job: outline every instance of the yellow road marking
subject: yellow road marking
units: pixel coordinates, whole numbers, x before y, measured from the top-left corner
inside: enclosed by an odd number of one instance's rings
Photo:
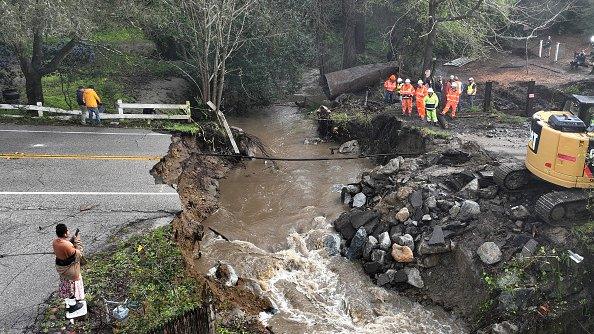
[[[60,159],[83,160],[133,160],[140,161],[159,160],[162,158],[159,156],[137,156],[115,155],[93,155],[71,154],[48,154],[26,153],[22,153],[16,152],[14,153],[0,153],[0,159]]]

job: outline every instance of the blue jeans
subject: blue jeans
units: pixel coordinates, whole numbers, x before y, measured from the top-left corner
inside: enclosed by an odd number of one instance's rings
[[[95,108],[88,108],[89,115],[89,119],[91,124],[99,124],[100,122],[100,115],[99,110],[96,106]],[[94,113],[95,117],[94,119],[93,115]]]
[[[390,103],[390,104],[394,103],[394,92],[386,91],[385,90],[384,96],[384,100],[386,103]]]

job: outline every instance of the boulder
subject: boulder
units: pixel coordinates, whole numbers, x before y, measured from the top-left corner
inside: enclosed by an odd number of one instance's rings
[[[330,256],[338,255],[340,252],[340,247],[341,239],[339,235],[333,233],[329,235],[327,235],[324,239],[324,246],[328,252]]]
[[[418,253],[421,255],[439,254],[448,252],[452,250],[453,246],[452,242],[450,241],[443,244],[429,245],[427,241],[423,239],[419,245],[418,248]]]
[[[407,276],[407,283],[413,286],[418,288],[422,288],[424,287],[424,283],[421,277],[419,269],[414,267],[407,267],[403,269],[405,273]]]
[[[409,234],[403,234],[405,235],[398,236],[395,241],[398,245],[405,246],[409,247],[410,249],[414,249],[414,241],[413,237]]]
[[[345,193],[342,197],[342,203],[346,205],[351,205],[353,198],[351,194]]]
[[[379,263],[383,265],[386,263],[386,252],[380,249],[374,249],[371,254],[371,261],[374,262]]]
[[[351,243],[347,251],[346,257],[351,260],[358,259],[362,257],[363,246],[367,240],[367,234],[364,228],[359,228],[351,241]]]
[[[374,275],[378,273],[382,272],[383,268],[383,264],[375,262],[367,262],[363,264],[363,270],[369,275]]]
[[[401,222],[404,222],[408,220],[410,216],[410,213],[407,207],[405,207],[400,210],[399,211],[396,215],[397,220]]]
[[[428,246],[443,245],[445,244],[445,239],[443,230],[441,226],[435,226],[429,240],[427,242]]]
[[[530,239],[523,247],[520,253],[520,255],[522,258],[531,256],[535,253],[539,243],[534,239]]]
[[[392,250],[391,254],[393,258],[396,262],[403,263],[409,263],[413,261],[414,260],[414,256],[412,251],[409,247],[396,244],[392,244]]]
[[[379,221],[380,216],[379,215],[376,211],[367,211],[353,210],[355,211],[351,211],[350,220],[352,226],[356,229],[357,229],[374,221]]]
[[[390,269],[385,272],[385,273],[377,275],[376,284],[379,286],[383,286],[391,284],[394,279],[396,272],[396,270]]]
[[[518,220],[522,220],[527,218],[530,216],[530,212],[522,205],[518,205],[520,206],[515,206],[511,208],[511,215],[514,219]]]
[[[482,261],[486,264],[492,265],[500,261],[502,257],[502,254],[498,246],[493,242],[485,242],[478,248],[477,253]]]
[[[478,197],[479,186],[479,182],[478,178],[476,178],[471,181],[459,191],[459,196],[461,196],[467,198],[472,198],[474,199]]]
[[[481,213],[479,204],[474,201],[470,200],[465,200],[460,207],[460,210],[458,214],[455,218],[461,221],[465,221],[472,220],[478,217],[479,214]]]
[[[343,186],[343,191],[344,191],[352,195],[354,195],[362,191],[360,185],[356,184],[350,184],[344,187]]]
[[[488,334],[514,334],[519,333],[519,327],[513,323],[509,321],[504,321],[504,322],[493,324],[490,329],[490,333]]]
[[[352,205],[353,207],[358,208],[362,207],[366,204],[367,198],[365,194],[361,192],[354,195]]]
[[[343,213],[335,220],[333,224],[335,229],[344,239],[348,240],[352,239],[356,232],[356,229],[352,226],[350,218],[350,213],[346,212],[344,213]]]
[[[371,253],[374,249],[378,248],[378,242],[376,238],[372,236],[368,236],[368,239],[364,246],[363,251],[362,257],[367,260],[371,259]]]
[[[389,251],[392,243],[388,232],[384,232],[379,235],[378,244],[379,242],[379,248],[385,251]]]
[[[342,154],[359,154],[360,152],[360,148],[359,144],[357,140],[352,140],[342,144],[339,148],[338,152]]]
[[[403,161],[403,157],[392,158],[386,165],[380,167],[377,171],[380,174],[387,175],[391,175],[396,173],[399,171],[401,162]]]
[[[460,212],[461,206],[456,202],[449,210],[449,214],[451,218],[456,218]]]
[[[413,208],[417,209],[422,207],[423,203],[423,199],[422,190],[415,190],[409,197],[409,201]]]
[[[423,224],[423,226],[431,222],[432,220],[432,219],[431,215],[427,214],[426,214],[422,216],[421,221]]]

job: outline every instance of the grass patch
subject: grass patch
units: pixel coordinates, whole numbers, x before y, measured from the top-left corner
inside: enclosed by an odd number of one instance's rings
[[[450,139],[452,135],[448,132],[443,130],[428,128],[430,127],[413,127],[422,133],[423,135],[428,136],[433,138],[444,139]]]
[[[94,33],[93,35],[93,39],[95,42],[106,43],[115,43],[134,42],[143,41],[147,40],[146,36],[140,29],[132,27],[124,27],[126,28],[103,29]]]
[[[111,325],[105,323],[105,309],[103,298],[114,301],[122,301],[128,299],[139,307],[132,309],[126,322],[117,324],[117,333],[141,333],[146,332],[170,320],[199,305],[199,287],[196,280],[186,275],[184,264],[180,251],[172,240],[172,230],[171,225],[151,231],[148,235],[133,237],[119,244],[115,250],[94,255],[83,269],[89,314],[85,320],[77,321],[75,331],[91,333],[111,329]],[[54,297],[40,327],[46,333],[55,331],[65,325],[64,308],[60,305],[61,301]]]
[[[522,124],[528,122],[528,119],[525,117],[515,115],[511,115],[501,112],[494,112],[490,114],[490,117],[495,118],[498,122],[502,123],[513,124],[517,125]]]
[[[194,123],[181,123],[167,122],[163,124],[163,129],[168,131],[181,133],[185,133],[193,135],[200,133],[204,132],[203,131],[202,127],[197,123],[193,122]]]

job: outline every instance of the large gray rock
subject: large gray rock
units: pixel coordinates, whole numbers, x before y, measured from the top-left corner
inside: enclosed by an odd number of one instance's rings
[[[392,243],[388,232],[384,232],[379,235],[378,244],[379,242],[379,248],[385,251],[389,251]]]
[[[359,144],[357,140],[352,140],[342,144],[339,148],[339,153],[344,154],[359,154],[360,152],[360,148]]]
[[[413,237],[409,234],[403,234],[405,235],[398,236],[395,241],[398,245],[405,246],[409,247],[411,250],[414,249],[414,241]]]
[[[237,283],[239,278],[232,266],[225,262],[221,262],[219,261],[216,265],[211,268],[207,273],[208,277],[228,287],[235,286]]]
[[[429,210],[431,211],[436,209],[437,207],[437,201],[435,197],[433,196],[429,196],[425,201],[425,207]]]
[[[324,239],[324,246],[328,252],[330,256],[338,255],[340,252],[340,247],[341,239],[339,235],[333,233],[329,235],[327,235]]]
[[[355,235],[356,231],[356,229],[352,226],[350,217],[350,213],[346,212],[340,215],[333,223],[334,227],[340,234],[344,239],[349,240]]]
[[[374,275],[378,273],[382,272],[384,265],[380,263],[374,262],[367,262],[363,264],[363,268],[366,274],[367,273],[369,275]]]
[[[441,226],[435,226],[432,233],[430,238],[427,242],[427,244],[431,246],[438,245],[444,245],[445,243],[445,239],[443,230]]]
[[[511,213],[512,217],[518,220],[522,220],[527,218],[530,216],[530,212],[522,205],[520,205],[511,208]]]
[[[458,214],[455,218],[461,221],[466,221],[474,219],[478,217],[478,216],[481,212],[479,204],[473,201],[469,200],[465,200],[460,207],[460,210]]]
[[[396,271],[392,269],[388,269],[385,273],[381,274],[378,275],[376,281],[377,285],[381,286],[385,286],[391,284],[394,279],[394,277],[396,273]]]
[[[423,199],[422,190],[416,190],[410,195],[409,200],[409,201],[413,208],[417,209],[422,207],[423,203]]]
[[[407,276],[407,283],[413,286],[418,288],[422,288],[424,287],[424,283],[420,274],[420,272],[417,268],[413,267],[407,267],[403,269]]]
[[[530,239],[523,247],[520,253],[520,257],[523,258],[532,256],[535,253],[539,243],[534,239]]]
[[[386,165],[380,167],[377,171],[380,174],[389,175],[397,173],[399,171],[401,162],[403,161],[403,157],[392,158]]]
[[[362,207],[366,204],[367,198],[365,194],[361,192],[354,195],[353,200],[353,204],[352,202],[353,207],[358,208]]]
[[[502,257],[502,254],[498,246],[493,242],[485,242],[477,249],[477,253],[482,261],[487,264],[491,265],[496,263],[500,261]]]
[[[418,249],[418,253],[421,255],[439,254],[448,252],[452,250],[453,246],[451,241],[445,242],[444,244],[430,245],[426,242],[428,241],[423,239],[419,245]]]
[[[491,328],[491,334],[514,334],[519,333],[519,327],[516,325],[509,321],[504,321],[504,322],[493,324]]]
[[[347,251],[346,256],[349,260],[360,259],[362,256],[363,247],[367,239],[367,234],[364,228],[359,228],[351,241],[351,243]]]
[[[375,225],[374,222],[376,223],[379,222],[380,215],[375,211],[365,211],[353,210],[350,215],[350,221],[353,228],[358,229],[363,226],[371,225]],[[366,229],[369,235],[370,231]]]
[[[368,240],[365,244],[363,251],[363,255],[362,255],[364,259],[369,260],[371,256],[371,252],[375,249],[378,248],[378,242],[376,238],[372,236],[368,236]]]

